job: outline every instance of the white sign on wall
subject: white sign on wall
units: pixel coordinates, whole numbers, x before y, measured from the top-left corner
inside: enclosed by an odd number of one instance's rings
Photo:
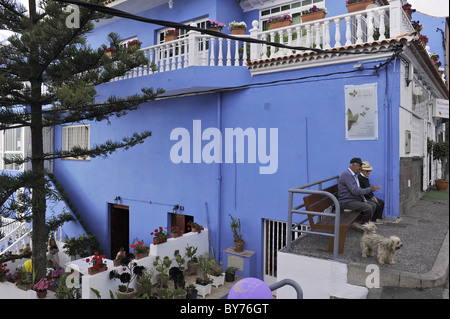
[[[349,85],[345,86],[345,114],[346,140],[378,140],[378,115],[377,92],[377,83],[371,83],[373,84],[355,85]]]
[[[447,118],[449,118],[449,100],[441,99],[436,99],[434,111],[434,117]]]

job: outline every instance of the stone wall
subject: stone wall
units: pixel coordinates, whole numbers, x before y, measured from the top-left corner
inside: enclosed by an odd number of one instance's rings
[[[422,184],[423,186],[423,158],[419,157],[409,157],[405,158],[400,158],[400,204],[399,206],[400,210],[399,215],[401,216],[409,210],[423,195]]]

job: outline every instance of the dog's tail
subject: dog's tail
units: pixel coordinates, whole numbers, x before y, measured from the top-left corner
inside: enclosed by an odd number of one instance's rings
[[[364,234],[375,234],[377,228],[375,224],[373,222],[369,222],[363,225],[362,224],[363,231],[364,229]]]

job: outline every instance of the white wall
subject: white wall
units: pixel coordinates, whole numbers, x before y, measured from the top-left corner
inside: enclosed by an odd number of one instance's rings
[[[150,245],[150,252],[149,256],[136,261],[137,264],[148,267],[149,269],[154,268],[153,262],[156,256],[162,257],[167,256],[173,260],[172,267],[177,266],[177,264],[174,260],[174,251],[179,250],[182,257],[185,253],[185,249],[187,245],[193,246],[198,248],[196,255],[199,256],[209,251],[208,229],[207,231],[206,229],[200,233],[189,233],[185,234],[181,237],[175,239],[169,238],[167,243],[156,245]],[[95,294],[91,291],[91,287],[99,291],[102,299],[110,299],[110,290],[114,293],[118,291],[118,286],[121,284],[119,280],[109,280],[109,272],[114,269],[121,273],[122,273],[122,266],[118,267],[111,267],[106,271],[93,275],[82,275],[82,299],[96,299]],[[132,282],[129,287],[131,288],[135,288],[135,282]],[[156,269],[153,278],[153,282],[156,282]]]
[[[363,299],[367,298],[368,288],[347,284],[347,265],[341,262],[330,260],[320,259],[293,254],[285,253],[279,251],[277,257],[278,262],[277,267],[277,282],[286,279],[291,279],[297,282],[302,288],[304,299],[329,299],[331,296],[340,298],[353,299]],[[295,299],[297,295],[294,289],[290,286],[286,286],[277,290],[277,299]]]

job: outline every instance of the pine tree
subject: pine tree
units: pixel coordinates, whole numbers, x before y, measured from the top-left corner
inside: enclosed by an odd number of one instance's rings
[[[50,154],[44,153],[43,142],[43,129],[63,124],[96,121],[107,121],[111,118],[124,116],[129,111],[135,110],[141,103],[153,100],[164,91],[143,88],[141,94],[125,97],[112,96],[102,102],[96,101],[96,86],[108,82],[112,79],[148,62],[141,51],[120,46],[120,35],[111,33],[105,41],[114,51],[113,58],[105,55],[106,43],[95,49],[86,42],[86,34],[94,29],[94,20],[110,18],[103,14],[82,8],[75,8],[50,0],[38,0],[38,9],[35,0],[29,0],[29,11],[14,0],[0,0],[0,30],[9,30],[14,32],[7,42],[0,45],[0,130],[8,130],[20,127],[29,127],[31,134],[31,155],[25,158],[15,157],[4,160],[6,164],[22,165],[31,162],[31,170],[16,175],[0,174],[0,204],[4,203],[17,189],[24,187],[32,191],[32,196],[25,196],[30,192],[25,192],[24,198],[3,206],[0,212],[5,216],[9,216],[22,207],[21,219],[32,218],[33,266],[37,280],[46,274],[46,243],[48,236],[48,230],[46,226],[46,197],[51,196],[44,166],[45,161],[68,157],[106,157],[119,149],[126,149],[143,142],[151,135],[150,131],[136,133],[119,141],[108,141],[103,144],[94,146],[90,149],[75,147],[70,150],[56,150]],[[99,4],[104,0],[86,0],[87,2]]]

